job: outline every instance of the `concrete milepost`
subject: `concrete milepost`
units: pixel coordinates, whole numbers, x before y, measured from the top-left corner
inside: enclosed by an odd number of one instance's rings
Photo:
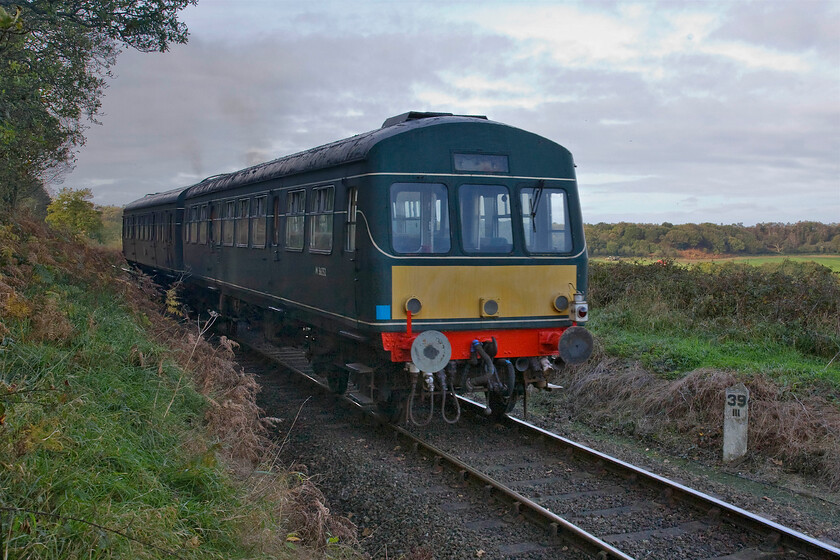
[[[723,440],[723,461],[731,462],[741,458],[747,453],[749,405],[749,391],[742,382],[726,389],[725,394]]]

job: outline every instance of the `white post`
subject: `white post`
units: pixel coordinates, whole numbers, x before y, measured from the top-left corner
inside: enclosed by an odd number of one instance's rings
[[[727,388],[725,392],[723,458],[726,463],[739,459],[745,455],[747,451],[749,404],[749,391],[742,382],[732,387]]]

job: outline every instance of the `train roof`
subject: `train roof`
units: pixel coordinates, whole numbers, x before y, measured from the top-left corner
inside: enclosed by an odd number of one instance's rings
[[[156,206],[180,202],[190,187],[179,187],[179,188],[164,192],[151,194],[146,195],[142,198],[127,204],[124,209],[126,211],[136,210],[152,206]]]
[[[188,188],[187,198],[192,198],[221,190],[348,163],[364,160],[374,146],[385,139],[417,129],[441,124],[481,122],[498,126],[508,126],[489,120],[484,116],[454,115],[450,113],[432,113],[412,111],[387,119],[381,128],[294,154],[283,157],[230,173],[212,177]]]

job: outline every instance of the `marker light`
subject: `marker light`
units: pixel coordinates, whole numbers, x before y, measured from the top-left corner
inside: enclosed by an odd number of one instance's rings
[[[494,317],[499,315],[499,302],[498,298],[481,298],[480,302],[481,308],[481,315],[487,317]]]
[[[558,312],[562,312],[566,310],[569,305],[569,301],[566,296],[560,295],[555,298],[553,303],[554,307]]]
[[[410,312],[414,315],[418,314],[422,308],[422,304],[420,300],[416,297],[410,297],[405,304],[405,309]]]

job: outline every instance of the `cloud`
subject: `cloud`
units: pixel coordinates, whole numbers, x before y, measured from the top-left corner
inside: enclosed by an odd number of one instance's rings
[[[92,128],[68,186],[92,186],[98,198],[122,205],[149,192],[161,191],[376,128],[389,116],[416,109],[481,115],[544,135],[570,149],[576,159],[587,221],[721,221],[724,216],[735,222],[811,219],[835,221],[840,212],[840,82],[837,69],[839,10],[831,2],[816,2],[801,10],[796,3],[743,3],[569,4],[488,2],[452,4],[390,3],[238,3],[235,11],[222,2],[204,0],[187,12],[192,34],[190,43],[162,55],[124,52],[104,101],[103,126]]]
[[[778,50],[792,52],[816,52],[821,57],[835,63],[834,69],[840,53],[840,37],[837,32],[837,24],[840,17],[840,4],[832,0],[770,1],[731,2],[726,5],[727,16],[713,33],[713,37],[726,41],[738,41],[764,47],[770,50]]]

